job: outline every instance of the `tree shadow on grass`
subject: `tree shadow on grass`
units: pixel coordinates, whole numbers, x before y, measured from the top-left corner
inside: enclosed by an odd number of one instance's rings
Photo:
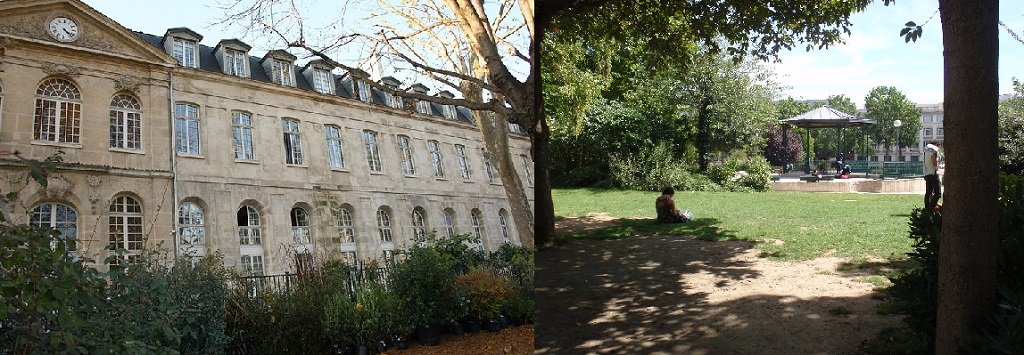
[[[881,329],[862,319],[873,313],[874,301],[867,297],[822,297],[799,299],[790,296],[758,294],[723,300],[706,291],[697,291],[685,276],[693,274],[711,274],[706,279],[714,289],[735,288],[754,282],[765,281],[749,256],[753,242],[731,240],[709,242],[693,237],[703,235],[725,239],[734,236],[717,228],[717,220],[705,219],[682,225],[658,225],[648,220],[618,221],[612,227],[627,228],[618,233],[641,236],[630,238],[579,238],[554,247],[538,251],[536,262],[536,281],[535,298],[537,306],[535,333],[537,354],[738,354],[836,353],[835,349],[855,349],[864,338],[852,333],[862,327]]]
[[[604,219],[591,216],[572,218],[573,228],[564,236],[558,237],[558,242],[563,243],[574,240],[586,239],[599,240],[610,240],[641,236],[657,236],[680,235],[693,236],[700,240],[713,241],[738,240],[734,232],[720,227],[721,220],[713,218],[698,218],[687,223],[673,224],[658,223],[652,218],[614,219]]]

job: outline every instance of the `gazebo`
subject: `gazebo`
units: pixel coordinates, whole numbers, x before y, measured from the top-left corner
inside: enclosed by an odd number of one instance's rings
[[[808,147],[805,151],[805,173],[810,173],[810,137],[809,129],[828,128],[835,128],[839,129],[849,127],[861,127],[876,124],[874,120],[854,116],[837,110],[827,105],[825,105],[793,117],[779,121],[783,124],[783,137],[786,137],[786,127],[793,126],[808,129],[806,136],[805,143]],[[841,139],[837,144],[837,155],[842,154]],[[783,139],[783,143],[788,143],[788,139]],[[788,144],[784,150],[788,152]],[[788,155],[785,159],[787,163],[789,159]]]

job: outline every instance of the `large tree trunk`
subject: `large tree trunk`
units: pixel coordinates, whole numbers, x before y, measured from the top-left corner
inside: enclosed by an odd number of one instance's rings
[[[940,0],[945,72],[944,84],[945,136],[947,161],[945,199],[939,262],[938,301],[936,344],[936,354],[956,354],[959,347],[986,325],[986,318],[996,309],[997,297],[996,284],[999,206],[997,201],[998,181],[997,145],[998,47],[998,0]]]
[[[553,245],[555,236],[554,209],[549,176],[549,151],[550,133],[545,114],[542,90],[542,77],[540,73],[543,37],[551,18],[551,13],[542,9],[537,16],[535,36],[531,46],[531,54],[532,68],[535,88],[533,98],[535,102],[533,109],[533,124],[528,127],[531,136],[532,146],[532,156],[535,166],[534,202],[535,224],[535,243],[538,248]]]
[[[515,169],[514,162],[509,149],[508,127],[507,118],[499,113],[472,111],[479,129],[482,133],[485,143],[487,159],[494,163],[501,180],[512,211],[512,216],[518,232],[520,241],[523,246],[530,248],[534,247],[534,217],[531,211],[525,191],[520,178]]]

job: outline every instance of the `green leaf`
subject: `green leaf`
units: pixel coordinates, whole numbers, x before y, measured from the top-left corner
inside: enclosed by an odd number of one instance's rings
[[[913,27],[917,26],[915,22],[914,21],[910,21],[905,24],[906,27]]]
[[[911,30],[912,29],[908,27],[903,29],[900,32],[900,36],[906,36]]]

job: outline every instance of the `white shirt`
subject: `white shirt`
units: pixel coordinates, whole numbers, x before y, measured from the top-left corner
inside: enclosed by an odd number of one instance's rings
[[[937,174],[938,166],[937,162],[940,154],[938,147],[932,144],[928,144],[925,148],[924,167],[924,175],[933,175]],[[935,158],[935,162],[933,162],[932,156],[936,157]]]

